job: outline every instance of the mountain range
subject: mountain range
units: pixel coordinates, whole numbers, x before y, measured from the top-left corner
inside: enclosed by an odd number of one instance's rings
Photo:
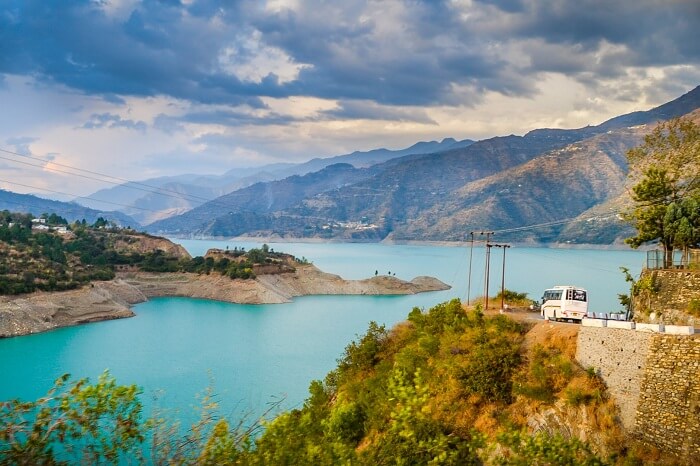
[[[54,213],[64,218],[69,222],[80,221],[84,219],[91,224],[93,223],[100,217],[124,227],[138,228],[140,225],[135,219],[121,212],[115,211],[107,211],[92,209],[73,202],[65,202],[47,199],[29,194],[20,194],[0,189],[0,210],[7,210],[13,212],[18,212],[31,213],[37,217],[45,213]]]
[[[158,234],[191,237],[315,238],[354,241],[464,241],[471,232],[494,231],[498,240],[537,243],[612,244],[632,234],[631,227],[621,220],[621,215],[630,205],[625,152],[639,144],[658,122],[686,115],[700,123],[700,85],[683,96],[655,108],[615,117],[598,125],[574,129],[536,129],[522,136],[511,135],[476,141],[451,139],[417,143],[403,150],[379,149],[311,160],[300,164],[281,163],[257,168],[235,169],[219,175],[182,175],[127,183],[89,195],[91,200],[79,200],[94,209],[0,191],[0,208],[30,211],[34,213],[55,212],[71,220],[103,218]],[[125,206],[119,212],[109,213],[98,199]]]
[[[241,236],[300,238],[316,237],[330,239],[379,241],[383,240],[404,241],[418,240],[445,241],[464,241],[470,231],[494,231],[504,240],[531,242],[612,243],[630,235],[631,229],[619,217],[629,203],[625,188],[627,178],[626,151],[640,143],[657,122],[689,114],[696,119],[700,105],[700,86],[675,100],[650,110],[618,116],[598,125],[575,129],[538,129],[521,136],[497,137],[427,153],[408,154],[360,168],[347,164],[327,165],[321,170],[276,181],[258,183],[232,192],[182,214],[149,224],[147,230],[161,234],[222,237]]]
[[[440,141],[419,142],[402,150],[376,149],[364,152],[358,151],[348,154],[323,158],[315,158],[303,163],[280,163],[251,168],[236,168],[219,175],[183,175],[148,179],[140,182],[132,182],[97,191],[86,198],[76,199],[76,202],[95,209],[106,209],[116,202],[127,207],[119,209],[145,225],[164,218],[171,217],[188,211],[208,201],[260,182],[271,182],[297,175],[303,175],[321,170],[330,165],[338,163],[347,163],[358,168],[368,167],[391,159],[419,153],[430,153],[450,148],[465,147],[474,142],[469,140],[458,141],[452,138],[447,138]]]

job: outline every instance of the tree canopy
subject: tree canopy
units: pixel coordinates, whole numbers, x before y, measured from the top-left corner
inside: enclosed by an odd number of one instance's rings
[[[700,214],[697,209],[700,204],[700,127],[691,118],[677,118],[658,125],[645,139],[643,144],[630,150],[627,154],[631,178],[637,183],[632,186],[632,198],[635,203],[634,209],[625,216],[637,228],[637,234],[625,241],[635,248],[648,242],[658,241],[665,251],[666,265],[670,265],[674,248],[685,250],[690,247],[697,245],[700,240]]]

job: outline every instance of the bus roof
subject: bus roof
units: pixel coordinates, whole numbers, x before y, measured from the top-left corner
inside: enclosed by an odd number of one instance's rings
[[[561,290],[574,289],[578,290],[587,291],[584,289],[576,286],[570,285],[557,285],[547,289],[548,290]]]

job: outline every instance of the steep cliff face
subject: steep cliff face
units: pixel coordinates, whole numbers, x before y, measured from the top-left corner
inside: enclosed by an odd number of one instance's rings
[[[524,382],[526,395],[515,402],[520,405],[514,411],[521,413],[530,434],[543,433],[551,436],[560,435],[568,439],[578,439],[590,444],[597,453],[603,457],[618,453],[622,445],[626,444],[624,414],[617,402],[618,398],[610,392],[611,387],[603,384],[600,375],[584,371],[591,365],[580,363],[578,357],[581,347],[586,348],[586,343],[581,340],[579,325],[539,321],[533,325],[525,336],[524,353],[529,365],[529,382]],[[553,396],[548,399],[533,389],[533,375],[543,378],[541,391],[553,390]],[[634,423],[633,412],[629,422]]]
[[[534,434],[541,432],[551,436],[560,435],[566,438],[576,438],[588,443],[603,457],[613,454],[619,450],[621,444],[625,443],[625,436],[617,420],[618,410],[614,403],[609,400],[593,406],[587,405],[573,406],[565,400],[560,399],[552,405],[542,409],[528,416],[527,423],[530,432]]]

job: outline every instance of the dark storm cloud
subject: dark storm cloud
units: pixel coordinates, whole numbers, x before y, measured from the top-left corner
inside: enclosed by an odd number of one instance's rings
[[[5,2],[0,11],[0,72],[33,76],[116,101],[122,96],[148,96],[163,95],[205,104],[244,105],[254,108],[266,108],[260,97],[312,96],[345,101],[335,115],[371,119],[377,107],[351,108],[350,101],[368,101],[384,105],[468,105],[478,103],[485,90],[510,95],[531,95],[542,72],[565,73],[587,84],[599,77],[623,77],[627,66],[699,65],[700,59],[700,7],[697,1],[640,0],[635,2],[536,0],[481,0],[468,7],[448,1],[374,2],[355,0],[332,2],[317,0],[300,1],[299,10],[266,11],[261,1],[195,0],[187,5],[174,1],[144,0],[122,15],[113,15],[105,2],[20,0]],[[297,78],[283,79],[283,69],[261,70],[255,59],[269,47],[288,58],[292,65],[300,65]],[[263,73],[255,79],[237,72],[247,67]],[[241,115],[222,115],[231,124],[241,124]]]
[[[511,15],[511,20],[505,31],[514,38],[536,38],[548,44],[557,44],[580,56],[597,51],[602,41],[615,45],[625,46],[626,51],[617,55],[608,63],[588,63],[595,71],[621,65],[640,66],[657,66],[688,63],[698,64],[700,60],[700,42],[697,37],[700,26],[700,3],[694,0],[639,0],[632,2],[620,2],[605,0],[586,0],[566,2],[555,0],[529,0],[516,15]],[[548,66],[535,66],[535,70],[549,70]],[[578,70],[588,69],[582,64]]]

